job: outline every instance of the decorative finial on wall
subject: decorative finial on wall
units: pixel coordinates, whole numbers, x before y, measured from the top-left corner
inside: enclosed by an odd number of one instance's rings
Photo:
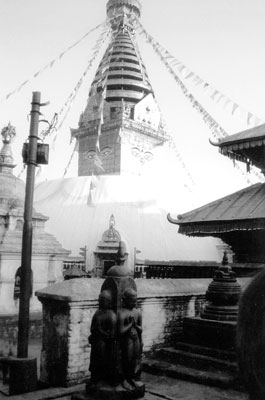
[[[10,122],[9,122],[7,126],[2,129],[1,134],[3,138],[2,140],[4,144],[6,144],[11,143],[13,139],[16,135],[16,130],[14,126],[12,126]]]
[[[3,146],[0,152],[0,173],[11,173],[13,168],[15,167],[13,156],[12,152],[11,145],[13,139],[16,135],[16,130],[14,126],[12,126],[10,122],[9,122],[7,126],[3,128],[1,132],[3,144]]]

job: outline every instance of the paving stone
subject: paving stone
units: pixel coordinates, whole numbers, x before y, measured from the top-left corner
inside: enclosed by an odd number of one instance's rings
[[[198,384],[167,377],[165,376],[155,376],[147,373],[143,373],[142,378],[146,385],[146,389],[145,400],[247,400],[248,397],[245,393],[227,389],[222,389]],[[67,400],[71,400],[72,393],[77,392],[84,389],[85,385],[80,385],[70,388],[54,388],[12,397],[12,400],[50,400],[54,399]],[[0,394],[0,400],[7,400],[11,398]]]

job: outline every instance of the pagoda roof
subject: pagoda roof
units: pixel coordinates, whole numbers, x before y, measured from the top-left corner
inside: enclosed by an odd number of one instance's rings
[[[169,222],[179,225],[179,233],[191,236],[218,236],[219,234],[238,230],[252,230],[265,229],[265,183],[259,183],[212,202],[189,212],[180,215],[175,219],[168,215]]]
[[[255,145],[260,145],[260,141],[262,140],[264,145],[265,141],[265,124],[260,125],[232,135],[226,137],[226,138],[222,139],[218,142],[218,146],[220,147],[237,145],[241,145],[240,148],[248,148],[248,143],[250,143],[251,141],[252,146]]]
[[[264,152],[265,140],[265,124],[263,124],[253,128],[243,131],[227,137],[218,141],[215,145],[219,147],[221,154],[227,156],[232,159],[244,162],[249,165],[251,164],[257,166],[264,174],[265,168]]]

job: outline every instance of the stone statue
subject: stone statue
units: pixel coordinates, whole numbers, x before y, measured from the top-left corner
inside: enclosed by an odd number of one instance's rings
[[[118,251],[116,257],[116,265],[109,269],[107,276],[101,288],[101,292],[99,298],[99,308],[93,316],[91,326],[91,334],[88,341],[91,343],[90,366],[91,378],[86,387],[86,393],[85,397],[75,397],[75,399],[88,399],[92,396],[99,399],[104,398],[112,398],[122,400],[132,400],[144,397],[145,389],[145,385],[140,381],[141,369],[142,341],[142,318],[140,310],[137,309],[137,296],[136,285],[126,264],[128,256],[125,243],[120,240]]]
[[[105,290],[100,293],[99,298],[99,308],[93,316],[91,326],[91,334],[89,337],[89,341],[91,345],[91,350],[90,365],[89,369],[91,373],[91,384],[94,385],[101,380],[108,381],[113,379],[115,360],[115,343],[117,320],[116,314],[112,309],[112,297],[109,291]]]
[[[142,342],[142,318],[140,310],[136,309],[137,298],[137,294],[135,290],[131,288],[126,288],[123,294],[123,307],[118,312],[118,335],[120,343],[122,371],[123,375],[123,386],[127,389],[138,387],[136,382],[140,380],[141,366]]]

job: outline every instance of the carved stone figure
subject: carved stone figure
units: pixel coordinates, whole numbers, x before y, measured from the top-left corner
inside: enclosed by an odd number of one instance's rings
[[[90,370],[91,374],[91,384],[95,384],[102,380],[107,381],[112,380],[115,373],[115,341],[117,321],[116,313],[112,309],[112,297],[109,291],[102,291],[99,296],[99,308],[93,316],[91,326],[91,334],[89,337],[89,341],[91,344]]]
[[[137,387],[137,382],[140,378],[141,368],[142,340],[142,318],[140,310],[136,309],[137,299],[137,292],[131,288],[127,288],[124,292],[123,297],[123,307],[118,312],[118,335],[120,343],[123,378],[124,378],[123,385],[126,388],[133,388]]]
[[[99,308],[94,315],[91,324],[91,334],[88,341],[91,343],[90,366],[91,378],[86,387],[86,397],[76,397],[76,399],[88,399],[91,394],[96,398],[114,398],[118,400],[130,400],[144,397],[145,389],[145,385],[140,381],[141,367],[142,343],[142,316],[140,310],[137,309],[137,296],[136,285],[126,264],[128,256],[125,243],[120,240],[116,260],[117,264],[110,269],[102,286],[99,298]]]

